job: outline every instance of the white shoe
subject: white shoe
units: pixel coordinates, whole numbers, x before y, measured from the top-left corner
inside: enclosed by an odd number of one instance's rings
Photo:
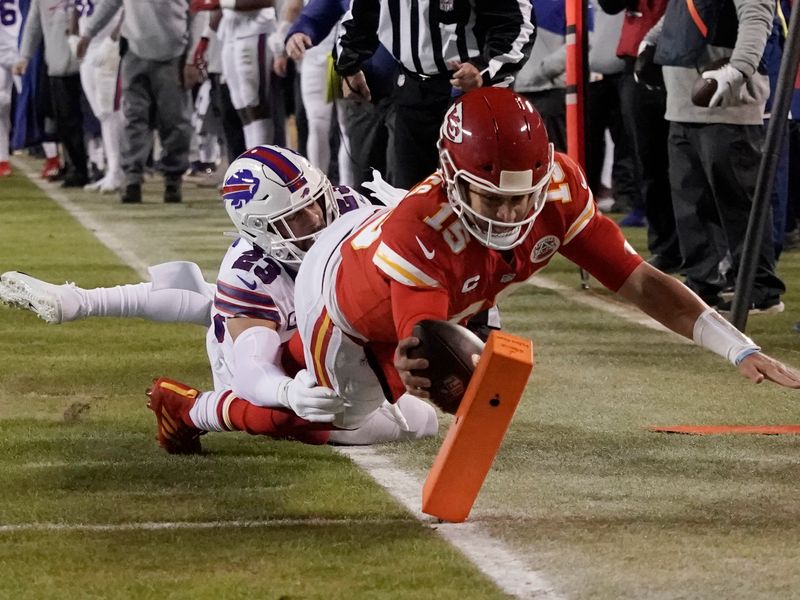
[[[122,188],[123,178],[121,175],[115,175],[107,174],[100,182],[99,190],[101,194],[105,194],[117,192]]]
[[[75,283],[67,283],[63,285],[54,285],[16,271],[5,272],[0,278],[0,300],[14,307],[30,310],[46,322],[52,324],[57,324],[79,318],[80,314],[81,301]]]
[[[122,186],[122,182],[118,179],[112,179],[104,179],[100,183],[100,194],[111,194],[118,191]]]

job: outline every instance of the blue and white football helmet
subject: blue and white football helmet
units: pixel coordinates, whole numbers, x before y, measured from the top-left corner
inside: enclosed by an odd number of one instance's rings
[[[315,240],[319,232],[304,235],[294,234],[288,220],[292,215],[318,201],[328,224],[338,215],[331,184],[324,173],[299,154],[289,149],[265,144],[249,149],[232,162],[225,175],[221,195],[227,211],[240,236],[251,244],[260,248],[278,260],[288,264],[299,265],[306,253],[297,243]],[[307,247],[311,244],[300,244]]]

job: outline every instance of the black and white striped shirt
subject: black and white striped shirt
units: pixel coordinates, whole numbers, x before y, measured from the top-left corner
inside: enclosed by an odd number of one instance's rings
[[[495,83],[516,72],[528,58],[535,36],[535,17],[531,0],[354,0],[351,9],[344,19],[345,32],[340,41],[340,50],[336,66],[337,72],[342,75],[352,75],[360,69],[360,65],[375,51],[379,42],[384,45],[407,72],[423,76],[448,77],[452,70],[449,66],[451,61],[470,62],[482,72],[485,85]]]

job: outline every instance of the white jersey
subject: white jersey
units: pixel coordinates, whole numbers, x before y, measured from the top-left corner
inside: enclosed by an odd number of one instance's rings
[[[18,53],[19,40],[22,17],[17,0],[0,0],[0,59],[4,56],[17,58]],[[11,58],[6,59],[10,62]]]
[[[230,41],[234,39],[272,33],[276,27],[276,13],[273,7],[249,11],[239,11],[232,9],[222,9],[222,18],[217,30],[217,37],[223,41]]]
[[[207,334],[207,351],[214,378],[215,390],[231,389],[233,379],[230,367],[233,355],[233,341],[227,327],[227,319],[233,317],[246,317],[274,322],[282,344],[287,342],[297,330],[294,300],[296,270],[280,262],[239,237],[229,248],[221,264],[216,283],[216,291],[211,312],[212,324]],[[338,186],[334,188],[334,199],[341,215],[371,203],[356,191],[346,186]]]

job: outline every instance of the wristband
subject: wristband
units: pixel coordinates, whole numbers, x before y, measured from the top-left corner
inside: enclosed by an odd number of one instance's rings
[[[220,0],[219,3],[220,8],[227,9],[235,10],[236,8],[236,0]]]
[[[693,341],[699,346],[707,349],[723,357],[737,367],[743,359],[761,349],[754,341],[737,329],[727,321],[714,309],[708,307],[696,320],[693,330]]]

